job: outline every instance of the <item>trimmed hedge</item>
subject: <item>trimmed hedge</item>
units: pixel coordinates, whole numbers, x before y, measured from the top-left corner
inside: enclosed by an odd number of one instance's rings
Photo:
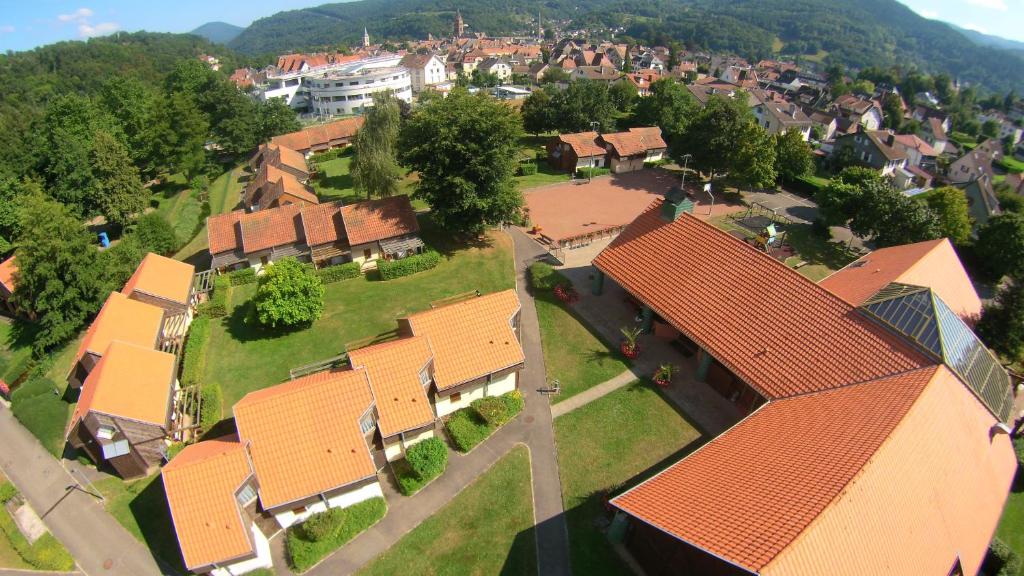
[[[74,560],[57,539],[50,533],[43,534],[35,543],[30,544],[21,533],[6,509],[0,508],[0,529],[6,537],[14,551],[28,564],[39,570],[66,572],[74,569]],[[9,495],[8,500],[17,494],[16,488],[11,494],[9,489],[4,488],[5,496]],[[4,485],[14,487],[6,483]]]
[[[334,536],[343,527],[345,518],[344,509],[340,508],[333,508],[326,511],[311,515],[306,521],[302,523],[302,529],[307,539],[312,542],[321,542]]]
[[[383,280],[389,280],[432,269],[438,265],[441,261],[441,256],[437,251],[429,250],[421,254],[414,255],[401,259],[388,261],[382,260],[378,260],[378,270]]]
[[[289,566],[296,572],[303,572],[319,563],[322,559],[383,518],[387,510],[387,506],[383,498],[376,497],[342,509],[344,518],[341,526],[331,538],[315,542],[309,540],[301,526],[294,526],[288,529],[285,541]]]
[[[528,163],[530,164],[521,164],[518,168],[518,172],[520,176],[525,176],[534,175],[537,173],[538,169],[536,164]]]
[[[219,318],[227,315],[228,309],[228,303],[231,287],[231,280],[226,276],[220,275],[215,278],[213,291],[209,300],[200,306],[198,312],[199,316],[210,318]]]
[[[317,271],[317,274],[325,284],[358,277],[361,275],[361,267],[359,263],[355,262],[348,262],[343,264],[335,265],[323,268]]]
[[[222,419],[222,390],[218,384],[206,384],[201,387],[201,391],[200,422],[203,429],[208,431]]]
[[[525,404],[522,395],[519,391],[513,391],[497,397],[490,397],[474,401],[469,407],[458,410],[450,415],[445,423],[445,428],[456,449],[463,453],[470,451],[493,433],[497,428],[511,420],[522,410]],[[493,422],[500,422],[500,424],[493,424],[478,410],[482,405],[486,407]]]
[[[471,406],[488,425],[494,428],[500,427],[512,419],[522,410],[524,403],[521,393],[517,390],[501,396],[480,398],[472,402]]]
[[[610,168],[592,168],[586,167],[577,169],[577,173],[579,178],[592,178],[610,174]]]
[[[191,324],[183,354],[181,381],[183,386],[193,385],[199,382],[204,369],[206,354],[206,348],[210,335],[210,318],[203,316],[199,316]]]
[[[1014,446],[1018,462],[1022,468],[1024,465],[1024,436],[1020,436],[1013,439],[1013,446]]]
[[[257,280],[256,272],[254,268],[249,267],[233,271],[227,274],[230,279],[230,284],[233,286],[245,285],[255,283]]]

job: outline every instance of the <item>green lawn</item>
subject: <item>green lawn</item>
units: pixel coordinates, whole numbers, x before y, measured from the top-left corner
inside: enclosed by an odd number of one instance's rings
[[[231,211],[239,204],[239,194],[245,184],[242,165],[223,174],[211,183],[209,191],[209,200],[211,215],[219,214]],[[176,259],[185,261],[192,258],[208,249],[208,238],[204,222],[196,235],[175,254]],[[196,222],[194,219],[190,222],[195,226]]]
[[[491,233],[477,246],[452,246],[444,241],[444,233],[433,229],[427,216],[421,219],[424,240],[447,256],[435,269],[385,282],[376,280],[374,275],[332,283],[326,286],[324,314],[310,328],[294,331],[276,331],[264,330],[245,321],[251,298],[255,292],[255,285],[234,287],[229,316],[213,324],[204,382],[220,384],[223,390],[225,413],[230,415],[230,407],[249,391],[263,388],[287,380],[289,369],[343,353],[346,343],[394,331],[398,317],[428,308],[431,302],[474,290],[487,293],[514,287],[514,272],[510,240],[505,234]]]
[[[825,239],[814,234],[810,224],[794,224],[786,228],[786,240],[793,248],[796,254],[785,261],[788,266],[795,268],[797,264],[806,263],[796,270],[806,277],[817,282],[856,259],[856,255],[850,252],[844,243]],[[749,238],[755,236],[751,231],[735,223],[729,214],[711,218],[708,222],[719,228],[730,232],[737,231]]]
[[[525,190],[543,185],[567,182],[571,178],[570,174],[556,170],[550,166],[546,160],[537,160],[539,154],[541,158],[546,158],[546,145],[557,133],[553,132],[539,135],[526,135],[520,138],[520,158],[524,161],[529,160],[538,166],[537,174],[525,176],[515,176],[514,179],[521,190]]]
[[[1024,472],[1018,471],[1018,477],[1005,505],[1000,523],[997,529],[996,535],[1014,550],[1024,559]],[[1024,576],[1024,567],[1017,573]]]
[[[0,319],[0,377],[10,386],[30,367],[32,354],[32,345],[37,329],[34,324],[23,323],[4,319]]]
[[[319,178],[311,180],[310,183],[319,198],[323,202],[341,200],[346,204],[367,200],[365,196],[355,190],[350,170],[352,155],[346,155],[319,164],[321,173]],[[413,188],[418,176],[414,174],[408,174],[399,185],[399,193],[412,196]],[[429,207],[423,200],[413,199],[412,203],[415,210],[425,210]]]
[[[406,573],[427,575],[444,574],[475,575],[524,575],[537,574],[529,451],[520,445],[511,451],[443,508],[404,537],[379,558],[358,573],[364,576]]]
[[[14,393],[12,401],[12,412],[27,429],[38,438],[51,454],[58,457],[63,453],[65,428],[74,405],[65,401],[62,395],[67,388],[66,376],[73,362],[80,340],[79,337],[67,344],[60,350],[53,353],[45,366],[43,378],[30,379],[29,386],[19,387]]]
[[[629,487],[675,461],[683,454],[693,450],[701,442],[701,433],[695,428],[647,382],[637,382],[555,419],[555,429],[561,482],[570,540],[571,563],[576,574],[598,575],[628,575],[632,573],[620,561],[594,522],[606,516],[603,502],[605,494]]]
[[[71,571],[75,567],[73,558],[59,541],[50,533],[46,533],[30,544],[20,531],[6,507],[0,506],[0,555],[0,568],[9,568],[23,570]],[[12,485],[8,485],[7,479],[0,472],[0,484],[5,492],[3,504],[7,503],[8,499],[17,496],[17,489]]]
[[[1018,160],[1011,156],[1007,155],[1002,159],[997,162],[1002,168],[1011,173],[1020,173],[1024,172],[1024,161]]]
[[[31,565],[24,561],[14,548],[10,540],[3,536],[0,540],[0,568],[5,568],[27,570],[33,569]],[[8,482],[6,478],[0,471],[0,486]]]
[[[166,499],[160,474],[155,474],[149,477],[131,481],[125,481],[118,478],[109,478],[95,483],[95,487],[105,496],[104,505],[107,511],[129,532],[152,551],[159,561],[183,574],[187,572],[184,566]]]

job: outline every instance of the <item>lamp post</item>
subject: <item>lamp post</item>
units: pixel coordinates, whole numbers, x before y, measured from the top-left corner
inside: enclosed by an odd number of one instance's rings
[[[596,156],[592,154],[591,157],[590,166],[588,172],[588,183],[590,183],[592,179],[593,170],[595,169],[594,162]],[[590,125],[593,132],[597,133],[600,126],[600,123],[596,121],[591,121]]]
[[[685,188],[685,179],[688,163],[692,158],[692,154],[687,153],[683,155],[684,164],[683,169],[681,185],[681,190],[684,194],[686,193]]]

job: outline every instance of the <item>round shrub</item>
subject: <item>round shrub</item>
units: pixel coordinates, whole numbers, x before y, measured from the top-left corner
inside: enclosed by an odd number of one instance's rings
[[[294,258],[285,258],[266,267],[263,275],[259,277],[257,290],[253,301],[255,309],[256,317],[261,324],[272,327],[285,326],[295,326],[309,324],[320,317],[323,312],[325,291],[323,281],[310,267],[299,262]]]
[[[443,441],[435,437],[421,441],[409,448],[406,453],[406,458],[413,471],[422,479],[432,478],[442,473],[446,468],[448,457],[448,451]]]
[[[303,531],[308,540],[315,542],[323,541],[332,537],[339,531],[344,524],[345,516],[345,512],[343,508],[333,508],[326,511],[311,515],[302,525]]]
[[[153,212],[142,216],[137,220],[135,232],[145,251],[165,255],[172,253],[179,247],[179,241],[171,224],[158,213]]]

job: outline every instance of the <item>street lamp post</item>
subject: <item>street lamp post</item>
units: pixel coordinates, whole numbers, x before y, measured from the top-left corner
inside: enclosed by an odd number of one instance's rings
[[[590,183],[592,179],[593,172],[595,168],[595,160],[596,156],[592,154],[590,161],[590,166],[588,172],[588,183]],[[596,121],[591,121],[590,125],[593,132],[597,133],[600,126],[600,123]]]
[[[692,158],[692,154],[687,153],[683,155],[684,164],[683,169],[681,185],[681,190],[684,194],[686,193],[685,188],[685,179],[688,163]]]

